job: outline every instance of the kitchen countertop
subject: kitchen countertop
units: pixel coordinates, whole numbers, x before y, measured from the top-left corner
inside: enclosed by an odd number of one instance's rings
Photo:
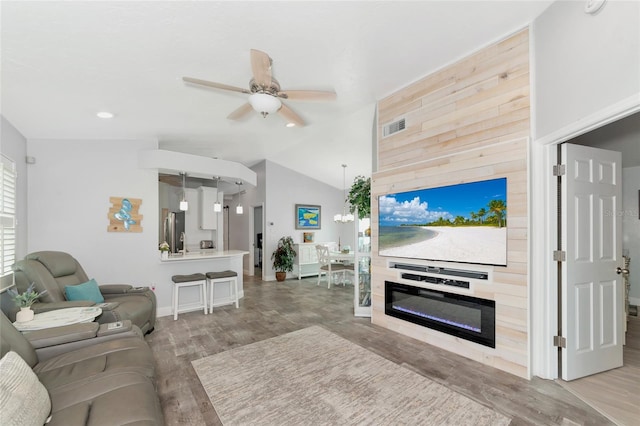
[[[199,250],[189,251],[185,254],[171,254],[168,259],[161,259],[161,263],[167,263],[183,261],[200,260],[235,257],[242,256],[249,253],[248,251],[236,250],[227,250],[205,249],[201,249]]]

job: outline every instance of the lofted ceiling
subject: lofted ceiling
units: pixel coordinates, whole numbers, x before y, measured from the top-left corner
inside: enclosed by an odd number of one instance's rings
[[[445,65],[526,26],[552,2],[548,1],[417,1],[281,2],[94,1],[1,2],[1,112],[27,139],[158,139],[160,148],[239,162],[250,167],[264,158],[342,189],[342,164],[347,164],[347,186],[356,175],[371,175],[376,101]],[[283,119],[275,114],[263,118],[255,113],[237,123],[225,117],[248,100],[246,94],[199,87],[183,83],[183,75],[248,89],[251,76],[250,49],[262,50],[273,58],[273,74],[284,90],[335,90],[338,99],[333,102],[283,101],[306,121],[306,127],[287,128]],[[113,111],[114,119],[97,119],[97,111]]]

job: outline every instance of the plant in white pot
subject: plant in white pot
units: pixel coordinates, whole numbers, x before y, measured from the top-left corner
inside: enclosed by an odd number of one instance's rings
[[[294,259],[297,254],[294,248],[294,243],[291,236],[281,237],[276,248],[276,249],[272,254],[271,258],[273,262],[273,267],[276,271],[276,277],[277,281],[284,281],[286,277],[286,272],[293,272]]]
[[[159,245],[159,249],[161,257],[161,259],[165,260],[168,259],[169,255],[170,248],[169,244],[165,241]]]
[[[39,297],[45,294],[46,290],[41,293],[37,292],[34,288],[36,283],[31,283],[31,284],[24,293],[20,294],[14,289],[8,289],[7,292],[15,303],[21,310],[16,315],[16,322],[24,322],[31,321],[34,317],[34,313],[31,307]]]

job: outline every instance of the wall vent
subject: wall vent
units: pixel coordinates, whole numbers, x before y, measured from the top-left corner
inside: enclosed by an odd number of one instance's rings
[[[388,124],[384,126],[383,133],[383,137],[386,137],[392,135],[401,131],[405,129],[405,119],[403,118],[399,120]]]

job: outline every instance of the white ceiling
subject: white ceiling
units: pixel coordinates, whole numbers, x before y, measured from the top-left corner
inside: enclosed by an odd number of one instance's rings
[[[437,69],[526,26],[552,2],[548,1],[459,1],[243,2],[187,2],[183,1],[99,2],[1,2],[1,112],[27,139],[115,139],[158,138],[160,148],[240,162],[250,167],[264,158],[342,189],[342,163],[347,164],[347,186],[357,174],[371,175],[371,145],[376,101]],[[246,101],[248,95],[185,85],[180,78],[188,76],[246,88],[251,77],[249,49],[265,50],[273,58],[273,74],[284,89],[336,90],[336,102],[318,103],[286,101],[309,125],[303,128],[284,128],[284,120],[277,116],[260,117],[256,114],[241,122],[229,121],[226,116]],[[117,114],[113,120],[102,120],[94,115],[103,109]]]

